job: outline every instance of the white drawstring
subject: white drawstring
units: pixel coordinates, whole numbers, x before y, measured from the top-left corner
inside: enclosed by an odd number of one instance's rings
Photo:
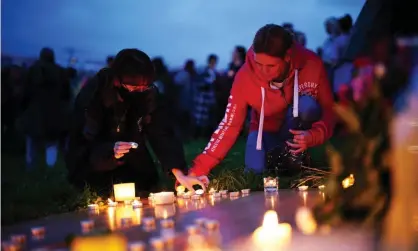
[[[298,77],[298,71],[296,68],[295,72],[294,83],[293,103],[293,117],[298,117],[299,98]]]
[[[261,109],[259,123],[257,139],[256,148],[258,150],[262,150],[263,127],[264,123],[264,112],[265,94],[265,90],[262,86],[261,89],[261,100],[262,104],[261,105]],[[299,97],[298,76],[298,71],[296,68],[295,72],[294,83],[293,104],[293,117],[298,117]]]
[[[262,148],[262,136],[263,132],[264,116],[264,112],[265,94],[265,90],[262,86],[261,89],[261,103],[262,101],[261,108],[259,123],[259,126],[258,131],[256,148],[257,150],[261,150]]]

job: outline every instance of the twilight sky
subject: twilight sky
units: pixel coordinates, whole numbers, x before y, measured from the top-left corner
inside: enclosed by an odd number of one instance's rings
[[[232,49],[237,43],[249,47],[256,30],[267,23],[275,23],[292,22],[297,30],[301,30],[307,35],[309,48],[314,49],[322,44],[325,38],[323,23],[325,19],[331,16],[341,16],[347,12],[355,19],[358,15],[365,0],[212,0],[208,1],[196,0],[124,0],[120,1],[110,0],[1,0],[1,33],[2,53],[26,56],[37,56],[40,49],[44,46],[52,47],[56,52],[59,61],[65,64],[68,57],[67,48],[74,48],[76,55],[82,62],[88,60],[103,62],[108,54],[115,54],[118,50],[129,47],[141,48],[151,56],[164,56],[166,62],[171,66],[180,66],[188,58],[194,58],[198,64],[203,64],[209,53],[217,53],[220,58],[220,67],[224,67],[229,62]]]

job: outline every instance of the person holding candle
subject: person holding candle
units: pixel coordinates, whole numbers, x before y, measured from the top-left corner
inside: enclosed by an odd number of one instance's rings
[[[112,184],[131,182],[136,183],[136,190],[143,191],[145,195],[155,190],[160,178],[146,144],[147,140],[160,162],[162,167],[165,172],[177,175],[187,170],[182,143],[175,135],[173,126],[168,119],[165,107],[158,97],[158,89],[152,84],[155,75],[152,63],[148,55],[138,49],[124,49],[117,54],[112,65],[99,71],[93,79],[81,91],[77,97],[75,104],[73,124],[69,142],[69,148],[66,158],[69,181],[77,187],[83,188],[86,184],[96,190],[105,193],[112,190]]]
[[[258,30],[251,47],[246,56],[246,62],[235,77],[224,118],[210,140],[203,152],[194,160],[186,183],[200,182],[207,179],[206,175],[223,159],[236,140],[239,134],[247,114],[247,108],[252,107],[250,130],[247,142],[245,161],[247,170],[252,170],[260,174],[264,169],[266,153],[281,143],[288,146],[292,156],[299,156],[310,147],[322,144],[332,135],[334,125],[333,104],[333,96],[324,66],[320,58],[313,52],[304,48],[294,41],[291,34],[282,27],[274,24],[268,24]]]

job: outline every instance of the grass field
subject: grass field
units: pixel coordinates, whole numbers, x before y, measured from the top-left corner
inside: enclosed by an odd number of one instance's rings
[[[2,177],[1,184],[1,203],[2,225],[6,225],[54,214],[77,210],[84,207],[97,198],[93,191],[86,190],[81,195],[75,191],[66,180],[66,172],[64,164],[61,157],[56,168],[50,169],[43,167],[30,171],[25,170],[24,156],[21,154],[2,153],[1,160]],[[244,139],[240,139],[234,146],[220,166],[214,170],[212,178],[213,185],[220,186],[231,190],[246,187],[253,189],[260,188],[262,177],[251,175],[247,175],[242,172],[244,164],[245,143]],[[185,152],[188,163],[198,154],[203,150],[207,141],[195,141],[185,145]],[[316,149],[313,155],[319,161],[324,158],[324,154],[323,149]],[[169,181],[165,180],[162,185],[167,188],[172,188],[173,181]],[[282,183],[281,187],[288,186]]]

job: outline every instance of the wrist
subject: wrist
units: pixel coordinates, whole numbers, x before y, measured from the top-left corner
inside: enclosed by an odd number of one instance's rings
[[[173,168],[172,171],[173,175],[177,178],[178,177],[184,176],[184,173],[179,169]]]

